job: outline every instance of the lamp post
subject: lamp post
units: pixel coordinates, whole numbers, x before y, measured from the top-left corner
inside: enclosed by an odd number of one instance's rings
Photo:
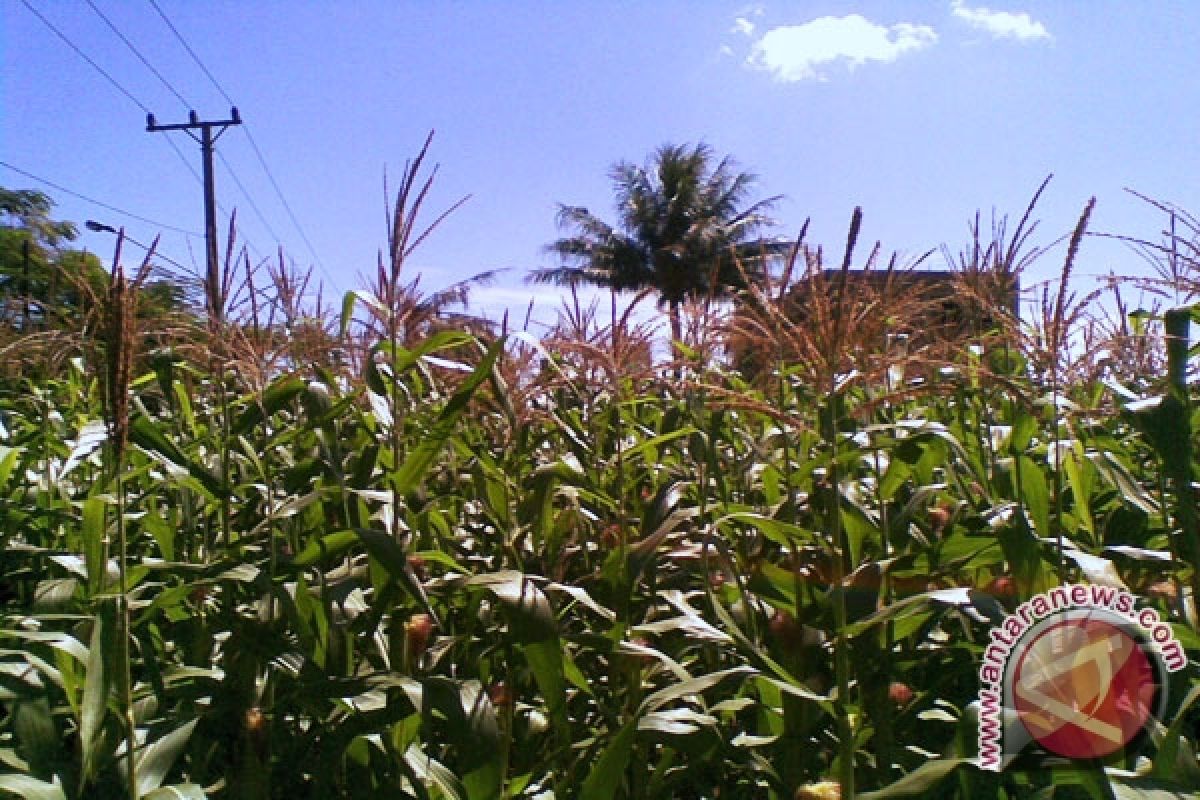
[[[85,223],[85,227],[90,230],[96,232],[106,232],[114,234],[119,234],[118,230],[109,225],[88,219]]]
[[[89,231],[109,233],[114,235],[123,236],[124,240],[129,242],[146,252],[150,252],[150,247],[125,233],[123,228],[119,229],[107,224],[94,220],[85,220],[85,226]],[[166,275],[173,280],[177,280],[188,276],[190,272],[189,268],[155,250],[154,256],[173,265],[183,272],[178,275]]]

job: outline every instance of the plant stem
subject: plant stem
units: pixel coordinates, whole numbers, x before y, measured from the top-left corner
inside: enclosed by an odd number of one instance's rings
[[[1177,308],[1166,312],[1164,325],[1166,333],[1169,383],[1166,401],[1178,405],[1178,440],[1172,443],[1172,450],[1164,460],[1174,489],[1180,554],[1191,569],[1191,584],[1192,606],[1183,603],[1184,612],[1190,623],[1196,625],[1197,605],[1200,600],[1200,547],[1197,543],[1200,536],[1200,519],[1192,484],[1193,476],[1191,438],[1191,406],[1186,380],[1191,312],[1189,308]]]
[[[130,796],[134,800],[139,800],[140,796],[138,785],[135,753],[136,745],[136,726],[132,695],[132,675],[129,645],[131,634],[131,624],[128,597],[127,574],[127,534],[125,521],[124,458],[119,456],[116,466],[116,518],[118,549],[118,568],[119,576],[118,613],[119,627],[117,633],[118,661],[120,668],[120,697],[126,737],[127,772]]]

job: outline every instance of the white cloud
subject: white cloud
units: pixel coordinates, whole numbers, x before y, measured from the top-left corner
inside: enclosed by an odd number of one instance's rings
[[[1027,12],[994,11],[985,7],[967,7],[962,0],[951,0],[952,15],[974,27],[984,31],[996,38],[1012,38],[1023,41],[1046,40],[1051,38],[1050,33],[1042,23],[1033,19]]]
[[[737,17],[730,32],[749,36],[753,35],[755,28],[755,24],[751,21],[744,17]]]
[[[871,22],[857,13],[842,17],[821,17],[801,25],[776,27],[766,32],[754,45],[747,61],[751,66],[771,72],[781,81],[794,82],[809,79],[826,79],[818,68],[843,61],[851,69],[869,61],[892,62],[905,53],[921,50],[937,42],[937,33],[931,26],[901,23],[887,27]]]
[[[722,44],[718,51],[719,55],[729,57],[731,57],[735,55],[733,48],[728,45]]]

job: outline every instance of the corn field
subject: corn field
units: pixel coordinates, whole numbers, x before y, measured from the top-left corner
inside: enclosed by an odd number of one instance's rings
[[[870,285],[848,283],[858,215],[839,271],[801,240],[771,282],[752,288],[727,312],[707,303],[685,308],[685,337],[664,361],[624,295],[602,309],[575,302],[544,335],[444,318],[402,271],[418,236],[412,182],[404,186],[376,277],[337,309],[301,307],[303,276],[272,266],[268,276],[227,262],[222,286],[208,285],[206,319],[145,331],[134,307],[143,270],[114,270],[109,292],[68,340],[11,343],[53,370],[4,378],[0,410],[0,794],[33,799],[132,798],[455,798],[1186,798],[1200,788],[1200,641],[1195,602],[1200,575],[1193,450],[1196,416],[1186,304],[1099,319],[1099,296],[1076,299],[1066,290],[1091,205],[1076,228],[1059,282],[1047,288],[1032,322],[995,305],[985,282],[1025,266],[1028,226],[984,232],[951,260],[962,282],[958,293],[987,312],[949,337],[894,335],[923,318],[921,293],[899,289],[905,266],[871,251],[866,263],[886,278]],[[1156,728],[1107,762],[987,772],[976,766],[980,660],[992,626],[1030,595],[1067,582],[1126,587],[1169,623],[1189,662],[1171,677],[1169,709]],[[806,286],[802,321],[789,303]]]

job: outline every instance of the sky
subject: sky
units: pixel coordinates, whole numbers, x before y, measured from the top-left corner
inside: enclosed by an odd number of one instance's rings
[[[312,266],[328,297],[362,286],[386,240],[384,173],[394,189],[406,161],[435,130],[430,159],[440,165],[425,219],[471,195],[414,255],[407,268],[430,291],[486,270],[507,268],[497,284],[474,293],[474,309],[497,317],[507,306],[518,319],[532,296],[543,320],[561,303],[559,290],[524,283],[527,269],[554,264],[542,248],[562,233],[554,224],[557,203],[582,205],[614,221],[610,167],[619,160],[642,162],[662,144],[705,142],[759,177],[759,196],[784,195],[775,211],[779,236],[792,236],[811,218],[808,240],[840,258],[852,209],[864,208],[863,242],[911,257],[935,248],[964,248],[975,210],[1018,218],[1042,179],[1054,175],[1038,208],[1036,243],[1047,246],[1069,233],[1090,196],[1098,199],[1090,230],[1158,241],[1167,218],[1126,188],[1200,215],[1200,6],[1184,0],[1062,2],[943,0],[924,2],[649,2],[388,2],[313,0],[5,0],[0,9],[0,186],[47,190],[60,218],[121,226],[142,243],[162,232],[160,251],[183,264],[203,261],[203,240],[164,227],[203,231],[199,147],[182,133],[147,133],[143,105],[162,123],[183,122],[192,108],[205,120],[225,119],[230,104],[164,21],[161,9],[246,121],[218,139],[217,194],[225,213],[233,208],[255,261],[283,249],[300,267]],[[1091,289],[1095,275],[1148,273],[1151,267],[1119,241],[1087,239],[1077,262],[1078,288]],[[1060,244],[1034,265],[1025,284],[1057,276],[1065,248]],[[80,243],[104,257],[113,247],[109,234],[85,232]],[[39,183],[14,168],[154,223],[146,223]],[[71,49],[31,8],[122,86],[128,97]],[[178,98],[119,37],[123,36],[184,100]],[[938,253],[925,265],[945,265]]]

